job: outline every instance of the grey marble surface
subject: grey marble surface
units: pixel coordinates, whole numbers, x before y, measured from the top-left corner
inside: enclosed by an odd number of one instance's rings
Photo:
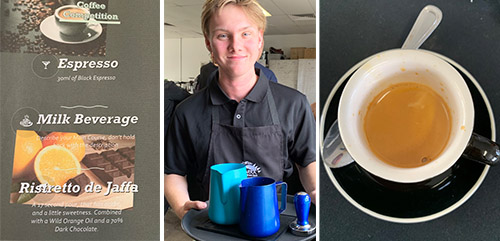
[[[421,1],[411,0],[352,0],[348,1],[334,0],[321,0],[319,5],[320,17],[320,111],[334,85],[346,71],[358,62],[371,55],[381,51],[400,47],[405,39],[421,9],[431,3],[443,11],[443,19],[440,25],[421,48],[439,53],[452,59],[467,69],[477,80],[483,88],[491,103],[494,116],[498,123],[500,111],[500,83],[498,79],[500,75],[500,1],[494,0],[440,0]],[[321,162],[320,169],[320,240],[500,240],[500,204],[499,199],[500,171],[498,167],[491,169],[482,184],[473,196],[459,208],[447,215],[431,221],[415,224],[398,224],[380,220],[372,217],[359,210],[347,201],[332,184]]]

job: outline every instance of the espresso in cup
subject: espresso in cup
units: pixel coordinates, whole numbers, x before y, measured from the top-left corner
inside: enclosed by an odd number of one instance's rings
[[[354,73],[345,87],[340,98],[338,114],[339,133],[344,145],[352,158],[364,169],[374,175],[387,180],[400,183],[414,183],[438,177],[452,166],[462,157],[489,165],[494,165],[500,161],[500,145],[489,139],[473,133],[474,123],[474,105],[467,85],[459,72],[447,62],[432,52],[420,50],[397,49],[382,52],[373,56]]]
[[[62,10],[60,10],[58,14],[60,18],[70,20],[84,20],[87,13],[85,9],[81,8],[73,8],[69,7],[71,8],[65,8]]]
[[[439,175],[451,167],[461,156],[470,140],[474,123],[474,109],[471,95],[463,78],[451,65],[431,53],[421,50],[406,50],[398,49],[383,52],[375,55],[355,72],[345,87],[340,100],[338,115],[339,134],[348,152],[357,163],[370,173],[387,180],[402,183],[410,183],[419,182]]]
[[[428,86],[417,82],[403,82],[410,80],[418,80],[418,73],[404,73],[391,76],[396,80],[386,80],[394,83],[379,93],[369,104],[364,119],[364,130],[368,144],[374,154],[381,160],[390,165],[403,168],[413,168],[428,164],[437,158],[445,148],[450,136],[452,124],[450,109],[442,96]]]
[[[87,22],[89,14],[90,14],[88,10],[84,8],[81,8],[75,5],[64,5],[55,10],[55,14],[54,15],[56,20],[56,24],[59,28],[60,33],[65,35],[72,36],[77,36],[82,34],[87,27]]]

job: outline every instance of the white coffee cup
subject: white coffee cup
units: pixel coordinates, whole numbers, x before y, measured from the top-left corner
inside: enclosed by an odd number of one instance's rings
[[[348,82],[341,96],[338,113],[338,122],[340,135],[348,152],[358,164],[369,172],[384,179],[401,183],[413,183],[423,181],[436,176],[446,171],[461,157],[473,136],[474,116],[473,101],[469,90],[464,80],[458,71],[453,68],[450,64],[430,52],[423,50],[394,49],[379,53],[375,55],[355,72]],[[367,142],[363,127],[364,119],[369,103],[382,91],[391,85],[400,82],[408,82],[414,81],[432,88],[435,92],[440,94],[448,105],[451,115],[451,131],[449,139],[444,149],[436,159],[425,165],[413,168],[403,168],[390,165],[379,159],[372,151]],[[400,75],[405,72],[414,73],[426,78],[396,80],[390,76]]]
[[[72,36],[82,34],[87,27],[88,19],[83,18],[76,20],[79,22],[65,22],[61,14],[69,16],[81,16],[86,15],[87,17],[90,13],[88,9],[82,8],[75,5],[65,5],[56,9],[54,15],[56,20],[56,24],[59,28],[60,32],[65,35]],[[70,9],[74,9],[76,11],[71,12]],[[69,19],[72,20],[74,19]]]

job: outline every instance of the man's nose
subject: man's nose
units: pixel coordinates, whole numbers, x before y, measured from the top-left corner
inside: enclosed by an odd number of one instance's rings
[[[234,35],[233,36],[230,40],[230,44],[229,46],[231,51],[237,51],[241,49],[243,42],[242,38],[240,36]]]

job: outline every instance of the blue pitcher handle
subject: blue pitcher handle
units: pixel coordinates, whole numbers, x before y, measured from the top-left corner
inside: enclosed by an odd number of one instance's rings
[[[282,185],[281,194],[281,206],[279,210],[279,213],[281,213],[286,209],[287,197],[287,183],[285,182],[281,182],[281,181],[276,183],[276,186],[281,185]]]

